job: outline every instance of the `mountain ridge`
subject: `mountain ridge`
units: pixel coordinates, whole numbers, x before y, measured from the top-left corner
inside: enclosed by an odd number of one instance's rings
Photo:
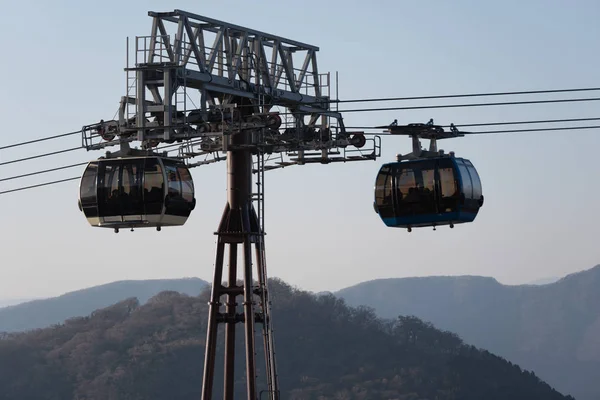
[[[467,342],[490,351],[531,370],[560,390],[574,394],[577,399],[588,400],[600,398],[600,391],[596,384],[600,377],[600,321],[600,264],[592,268],[567,275],[556,282],[544,285],[505,285],[492,278],[467,276],[448,276],[376,279],[339,290],[333,294],[344,299],[352,306],[364,305],[375,309],[380,317],[389,318],[395,315],[412,315],[432,323],[441,329],[455,332]]]
[[[523,400],[527,399],[574,400],[559,393],[532,373],[491,353],[466,344],[455,334],[444,332],[414,317],[398,317],[391,320],[382,320],[366,307],[351,308],[334,295],[317,295],[294,288],[281,281],[270,279],[270,289],[277,330],[278,371],[283,398],[293,400],[334,399],[338,400],[443,398],[449,400]],[[191,400],[199,397],[207,314],[211,290],[205,289],[196,297],[171,291],[159,293],[142,305],[136,298],[130,298],[95,312],[88,316],[69,319],[65,323],[25,333],[7,334],[0,342],[0,385],[6,400],[33,398],[40,400],[63,398],[110,398]],[[244,397],[244,379],[235,379],[235,396]],[[236,336],[238,355],[243,356],[243,333]],[[223,359],[223,346],[219,340],[216,359]],[[241,356],[235,368],[241,373],[245,361]],[[262,354],[262,340],[256,340],[256,354]],[[222,384],[215,384],[215,398],[219,398]],[[264,371],[264,366],[257,357],[257,371]],[[259,391],[265,387],[263,381],[258,387]]]
[[[588,306],[600,303],[600,296],[594,297],[600,284],[600,264],[592,268],[569,274],[552,283],[541,285],[524,284],[510,285],[500,283],[495,278],[475,275],[395,278],[381,278],[359,283],[336,292],[322,291],[317,296],[333,295],[346,299],[351,306],[364,304],[375,309],[381,317],[391,318],[401,315],[414,315],[442,329],[457,333],[468,342],[491,351],[536,373],[562,390],[577,394],[582,400],[596,399],[600,394],[593,388],[588,391],[590,384],[600,378],[593,370],[600,370],[600,311]],[[194,295],[209,284],[200,278],[175,279],[124,280],[77,290],[49,299],[39,299],[0,309],[0,331],[10,332],[35,329],[60,323],[67,319],[86,315],[94,310],[133,296],[143,303],[159,292],[167,290]],[[101,296],[105,296],[103,302],[82,300],[82,296]],[[354,298],[349,292],[363,292],[362,298]],[[561,378],[562,369],[567,370],[568,378]],[[123,290],[110,293],[110,289],[116,287]],[[555,314],[554,320],[541,317]]]
[[[488,276],[467,274],[461,275],[436,275],[422,276],[398,277],[378,278],[357,283],[343,288],[336,291],[323,291],[323,293],[336,293],[348,289],[374,282],[402,280],[416,280],[441,278],[450,280],[455,279],[475,280],[479,279],[492,281],[499,285],[509,287],[520,287],[543,286],[552,285],[568,279],[574,279],[575,277],[583,275],[596,274],[600,275],[600,263],[588,269],[585,269],[567,274],[561,277],[552,277],[537,279],[530,282],[515,284],[508,284],[499,282],[496,278]],[[550,281],[546,283],[536,283],[534,282]]]
[[[208,285],[208,282],[196,277],[172,279],[123,280],[76,290],[54,297],[43,299],[36,299],[18,304],[0,308],[0,332],[9,332],[24,331],[41,328],[60,323],[69,318],[88,315],[95,310],[106,307],[124,299],[132,297],[138,298],[140,302],[144,303],[153,296],[161,292],[170,290],[193,295],[197,294]]]

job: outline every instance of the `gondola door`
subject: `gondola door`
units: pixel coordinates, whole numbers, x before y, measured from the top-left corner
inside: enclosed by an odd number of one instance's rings
[[[417,210],[418,212],[418,203],[419,199],[415,192],[416,184],[416,178],[414,169],[407,163],[399,163],[393,166],[394,192],[394,215],[401,218],[414,215]]]
[[[421,165],[421,180],[420,185],[422,188],[422,202],[424,209],[424,213],[430,215],[435,215],[439,213],[438,200],[439,192],[438,187],[439,182],[437,170],[437,162],[434,160],[425,160]]]
[[[91,224],[98,224],[99,217],[98,204],[98,182],[99,178],[98,173],[98,162],[91,162],[84,171],[80,185],[80,209]]]
[[[438,195],[437,199],[439,212],[447,214],[457,214],[460,200],[460,186],[453,161],[451,158],[443,158],[438,160],[437,166],[438,182]]]
[[[381,167],[376,178],[375,185],[375,197],[374,206],[376,211],[385,224],[389,226],[393,226],[395,222],[391,221],[397,217],[395,207],[396,202],[395,197],[396,188],[394,184],[396,179],[393,175],[395,166],[387,164]]]
[[[143,191],[143,195],[144,213],[146,218],[150,219],[154,222],[160,222],[164,207],[165,191],[165,179],[162,165],[157,158],[147,158],[144,162]]]
[[[192,179],[188,169],[180,164],[167,160],[163,160],[166,174],[167,193],[165,201],[166,214],[178,217],[189,217],[192,208],[192,204],[194,196]]]
[[[120,167],[119,176],[120,183],[119,187],[120,199],[119,203],[120,211],[124,222],[139,222],[144,219],[143,215],[144,211],[142,195],[142,164],[139,159],[133,162],[122,163]]]
[[[397,180],[395,185],[398,189],[397,203],[396,205],[397,215],[410,218],[407,224],[417,226],[428,220],[429,216],[437,214],[436,187],[436,164],[435,160],[419,160],[398,164],[398,171],[394,174]]]
[[[121,222],[122,219],[119,210],[119,165],[114,163],[109,164],[105,162],[100,162],[98,172],[99,176],[98,189],[98,205],[100,220],[101,223]]]
[[[98,201],[99,213],[103,223],[110,224],[131,221],[139,222],[142,218],[141,177],[141,167],[139,162],[132,163],[131,161],[111,161],[110,163],[102,162],[99,165],[99,180]]]

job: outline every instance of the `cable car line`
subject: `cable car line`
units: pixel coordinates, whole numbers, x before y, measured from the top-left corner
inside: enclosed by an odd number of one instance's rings
[[[594,125],[590,126],[581,126],[545,128],[537,128],[506,130],[492,130],[488,131],[468,132],[465,131],[460,133],[466,136],[486,134],[511,133],[541,132],[546,131],[554,131],[573,130],[596,129],[600,128],[600,125]],[[363,132],[364,135],[394,136],[399,136],[396,134],[376,132]]]
[[[75,147],[71,148],[37,155],[8,161],[0,163],[0,166],[6,165],[19,162],[26,161],[43,157],[64,153],[68,152],[82,149],[82,147]],[[180,146],[179,142],[178,143],[171,144],[161,147],[157,148],[157,150],[163,150],[168,148]],[[83,164],[74,164],[76,165],[61,167],[57,169],[67,168],[75,166],[82,165]],[[0,181],[7,180],[9,179],[0,179]],[[76,132],[81,134],[81,131]],[[11,179],[13,178],[8,178]]]
[[[58,138],[69,136],[77,134],[81,134],[81,130],[77,130],[79,131],[75,131],[57,135],[32,140],[24,142],[12,144],[1,147],[0,146],[0,150],[4,150],[10,148],[12,148],[25,145]]]
[[[10,164],[29,160],[59,154],[68,152],[83,149],[80,147],[74,147],[76,148],[72,148],[51,152],[23,158],[4,162],[0,163],[0,166],[6,165]]]
[[[576,92],[583,92],[600,91],[600,88],[594,87],[589,88],[559,89],[525,91],[503,92],[473,93],[441,95],[419,96],[397,97],[367,98],[350,99],[346,100],[334,99],[326,100],[310,103],[305,103],[308,105],[330,104],[351,103],[374,102],[399,101],[430,100],[441,99],[464,98],[479,97],[502,96],[522,95],[541,94],[563,93]],[[251,104],[237,106],[236,108],[256,107],[255,105]]]
[[[501,125],[526,124],[569,122],[578,122],[600,120],[600,118],[577,118],[573,119],[560,119],[550,120],[528,121],[497,122],[491,123],[459,124],[454,125],[458,127],[487,126]],[[56,135],[45,138],[42,138],[0,147],[0,150],[2,150],[53,139],[70,136],[77,134],[81,134],[81,130]],[[359,126],[351,126],[346,129],[380,129],[375,127]],[[162,149],[174,146],[177,144],[164,146],[157,149]],[[472,95],[453,95],[463,97]],[[577,101],[580,99],[572,99],[566,101]],[[450,127],[450,125],[443,125],[443,127]],[[585,89],[572,89],[575,90],[587,90]],[[596,90],[595,88],[591,88],[588,90]],[[377,111],[377,109],[371,109],[369,110]],[[377,99],[366,99],[369,100],[379,100]],[[590,100],[599,100],[594,98]],[[15,160],[14,162],[21,161],[19,160]],[[520,92],[522,93],[530,93],[528,92]],[[520,93],[518,92],[512,92],[515,93]],[[486,103],[491,105],[491,103]]]
[[[340,110],[340,112],[399,110],[435,108],[470,107],[502,105],[516,105],[573,102],[594,101],[600,100],[600,98],[577,98],[574,99],[536,100],[529,101],[486,103],[458,104],[382,108],[374,108],[351,110]],[[454,125],[461,128],[483,126],[518,125],[548,123],[579,122],[600,120],[600,118],[574,118],[570,119],[560,119],[525,121],[494,122],[484,123],[456,124]],[[528,94],[541,93],[550,93],[576,91],[587,91],[600,90],[600,88],[587,88],[585,89],[565,89],[541,91],[492,93],[437,96],[428,96],[382,99],[380,100],[408,100],[420,98],[468,97],[492,95]],[[530,129],[496,130],[464,133],[470,135],[516,133],[592,129],[599,129],[600,125],[592,126],[561,127]],[[73,151],[81,149],[81,146],[32,156],[0,163],[0,166]],[[0,147],[1,150],[82,133],[78,130],[48,137]],[[86,164],[82,163],[54,168],[0,179],[1,182],[74,167]],[[60,180],[16,189],[0,192],[0,194],[63,182],[77,178],[70,178],[66,180]],[[175,143],[156,148],[156,150],[164,150],[180,145]],[[374,127],[346,127],[350,129],[377,129]],[[366,135],[376,134],[371,132],[365,132]],[[381,99],[364,99],[368,101]],[[381,135],[386,133],[377,133]],[[449,127],[449,125],[442,126]]]
[[[51,172],[75,167],[79,166],[86,165],[89,163],[88,161],[80,163],[74,164],[58,167],[44,170],[28,173],[0,179],[0,182],[5,181],[36,175]]]
[[[585,129],[599,129],[600,125],[594,125],[590,126],[559,127],[547,128],[533,128],[525,129],[503,130],[498,130],[474,132],[465,132],[465,135],[498,134],[511,133],[541,132],[546,131],[580,130]],[[458,127],[487,126],[521,124],[531,124],[544,123],[563,122],[586,121],[600,120],[600,118],[579,118],[575,119],[562,119],[550,120],[528,121],[520,121],[502,122],[488,123],[468,124],[454,125]],[[85,165],[88,162],[84,162],[33,172],[0,179],[0,182],[22,178],[69,168]],[[169,145],[157,148],[157,150],[164,150],[179,144],[171,144]],[[377,129],[373,127],[348,127],[352,129]],[[387,135],[392,136],[391,134],[381,133],[375,133],[365,132],[366,135],[376,134],[381,135]],[[10,161],[12,162],[23,161],[27,159]],[[73,149],[67,149],[68,152]]]
[[[450,108],[473,107],[495,106],[512,105],[541,104],[575,102],[599,101],[600,97],[593,98],[586,98],[564,99],[543,100],[521,101],[487,103],[446,104],[442,105],[411,106],[401,107],[364,108],[360,109],[337,110],[341,113],[379,111],[410,110],[427,109]]]
[[[398,101],[428,100],[441,99],[463,98],[480,97],[503,96],[521,95],[542,94],[562,93],[583,92],[600,91],[600,88],[594,87],[589,88],[557,89],[524,91],[502,92],[473,93],[461,94],[438,95],[422,96],[394,97],[371,98],[355,99],[342,100],[336,99],[325,100],[308,104],[329,104],[373,102]],[[248,107],[255,108],[255,104],[248,104],[246,105],[238,105],[235,107],[239,109]],[[585,101],[580,99],[565,99],[564,101]],[[517,102],[514,104],[535,104],[526,102],[525,103]],[[335,110],[341,112],[350,112],[347,110]],[[549,102],[546,100],[539,100],[539,102]],[[551,103],[559,100],[550,100]],[[491,102],[490,105],[497,105]],[[590,100],[599,100],[593,98]],[[419,109],[417,108],[409,108],[412,109]]]
[[[544,120],[522,121],[497,122],[491,123],[483,123],[461,124],[455,124],[456,127],[464,127],[487,126],[510,125],[532,124],[551,123],[575,122],[594,121],[600,120],[600,117],[595,117],[591,118],[580,118],[564,119]],[[450,127],[450,125],[446,125],[443,127]]]
[[[531,124],[552,123],[573,122],[596,121],[600,120],[600,117],[595,117],[591,118],[582,118],[562,119],[544,120],[522,121],[497,122],[483,123],[458,124],[454,124],[455,127],[464,127],[487,126],[510,125],[524,125]],[[380,129],[380,128],[372,126],[346,126],[346,129]],[[451,125],[440,125],[446,129],[451,127]]]
[[[78,131],[69,132],[52,136],[42,138],[34,139],[27,141],[4,146],[0,147],[0,150],[4,150],[7,149],[26,145],[59,138],[75,135],[81,135],[81,130],[76,130]],[[97,134],[89,137],[91,139],[98,138],[102,136]]]
[[[456,127],[494,126],[503,125],[524,125],[529,124],[552,123],[573,122],[596,121],[600,120],[600,117],[595,117],[591,118],[556,119],[550,120],[519,121],[499,122],[481,123],[459,124],[455,124]],[[525,132],[546,131],[563,130],[594,129],[599,126],[585,126],[583,127],[552,128],[538,129],[500,130],[492,131],[470,132],[467,134],[500,133]],[[77,150],[82,148],[80,147],[73,148],[32,156],[0,163],[0,166],[48,156]],[[179,146],[178,142],[157,148],[157,150],[164,150]],[[353,126],[346,129],[380,129],[375,127],[359,126]],[[387,135],[384,133],[365,132],[366,135],[378,134],[381,135]],[[0,181],[8,180],[18,178],[16,177],[0,179]],[[57,169],[69,168],[70,166],[60,167]],[[443,125],[443,127],[450,127],[450,125]],[[57,135],[53,137],[59,137],[62,135]],[[68,135],[73,133],[63,134]],[[72,165],[77,166],[82,164]],[[22,176],[29,176],[27,174]]]
[[[526,129],[506,130],[485,131],[475,132],[464,132],[465,135],[475,135],[486,134],[509,133],[514,133],[531,132],[554,131],[572,130],[591,129],[596,129],[600,128],[600,125],[596,125],[592,126],[583,126],[567,127],[545,128],[534,128]]]
[[[0,191],[0,195],[18,191],[30,189],[45,186],[64,182],[81,179],[81,175],[76,177],[68,178],[65,179],[48,182],[43,183],[24,187],[2,191]]]
[[[548,131],[580,130],[587,129],[600,129],[600,125],[595,125],[591,126],[580,126],[566,127],[544,128],[519,129],[511,130],[497,130],[491,131],[469,132],[465,132],[465,135],[475,135],[492,134],[515,133],[537,132]],[[59,183],[81,178],[81,176],[77,177],[61,180],[30,186],[10,190],[2,191],[1,190],[0,195],[16,191],[29,189],[41,186],[50,185],[55,183]],[[2,179],[1,181],[19,178],[21,176]],[[393,135],[377,133],[380,135],[391,136]],[[26,174],[26,176],[37,174],[35,172],[30,174]],[[48,171],[40,171],[37,173],[43,173]],[[373,134],[375,133],[365,133],[365,135]],[[56,170],[64,168],[60,167]],[[71,166],[65,166],[65,168]]]
[[[475,97],[498,96],[536,94],[559,93],[594,91],[600,91],[600,88],[580,88],[576,89],[559,89],[528,91],[502,92],[478,93],[443,95],[421,96],[402,97],[386,98],[372,98],[341,100],[332,100],[320,102],[317,104],[330,103],[345,103],[368,102],[399,101],[418,100]],[[590,101],[595,101],[600,100],[600,98],[590,98],[584,99],[579,98],[573,99],[539,100],[520,102],[494,103],[451,105],[418,106],[397,108],[379,108],[359,110],[336,110],[340,112],[376,111],[393,110],[418,109],[439,108],[465,107],[528,104],[535,104],[561,102]],[[0,150],[2,150],[25,145],[80,134],[81,130],[61,134],[32,140],[0,147]],[[238,105],[237,108],[248,107],[255,107],[255,105]]]
[[[368,102],[398,101],[421,100],[455,98],[479,97],[496,96],[518,95],[537,94],[561,93],[574,92],[600,91],[600,88],[579,88],[577,89],[560,89],[544,90],[526,91],[504,92],[477,93],[465,94],[438,95],[424,96],[399,97],[381,98],[350,99],[348,100],[329,100],[329,103],[345,103]]]

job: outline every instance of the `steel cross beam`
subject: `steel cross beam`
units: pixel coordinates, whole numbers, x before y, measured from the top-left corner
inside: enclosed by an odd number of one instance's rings
[[[157,61],[157,46],[161,40],[168,57],[168,61],[186,69],[186,73],[191,81],[207,84],[207,90],[216,89],[227,89],[233,94],[248,96],[248,89],[306,104],[316,103],[321,95],[319,86],[316,53],[318,47],[180,10],[164,13],[148,12],[154,19],[150,47],[146,62],[151,64]],[[232,80],[239,79],[247,80],[249,74],[248,68],[254,73],[255,83],[244,89],[236,87]],[[177,31],[173,45],[168,40],[165,22],[177,24]],[[242,60],[249,52],[253,53],[254,63],[242,69]],[[299,54],[304,58],[300,69],[294,69],[294,57]],[[314,79],[309,83],[304,81],[308,73]],[[221,62],[223,54],[228,62],[224,66]],[[300,93],[300,89],[305,89],[304,93]]]

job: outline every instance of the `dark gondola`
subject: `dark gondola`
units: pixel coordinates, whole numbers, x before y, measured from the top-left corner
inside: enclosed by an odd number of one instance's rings
[[[437,157],[387,163],[381,167],[376,179],[375,190],[375,210],[387,226],[411,229],[415,227],[450,225],[473,222],[483,204],[482,185],[478,174],[472,163],[466,159],[448,155]]]
[[[87,165],[80,183],[79,207],[92,226],[112,228],[116,231],[120,228],[155,227],[159,230],[164,226],[183,226],[195,206],[194,187],[189,169],[181,161],[155,156],[112,158],[93,160]]]

